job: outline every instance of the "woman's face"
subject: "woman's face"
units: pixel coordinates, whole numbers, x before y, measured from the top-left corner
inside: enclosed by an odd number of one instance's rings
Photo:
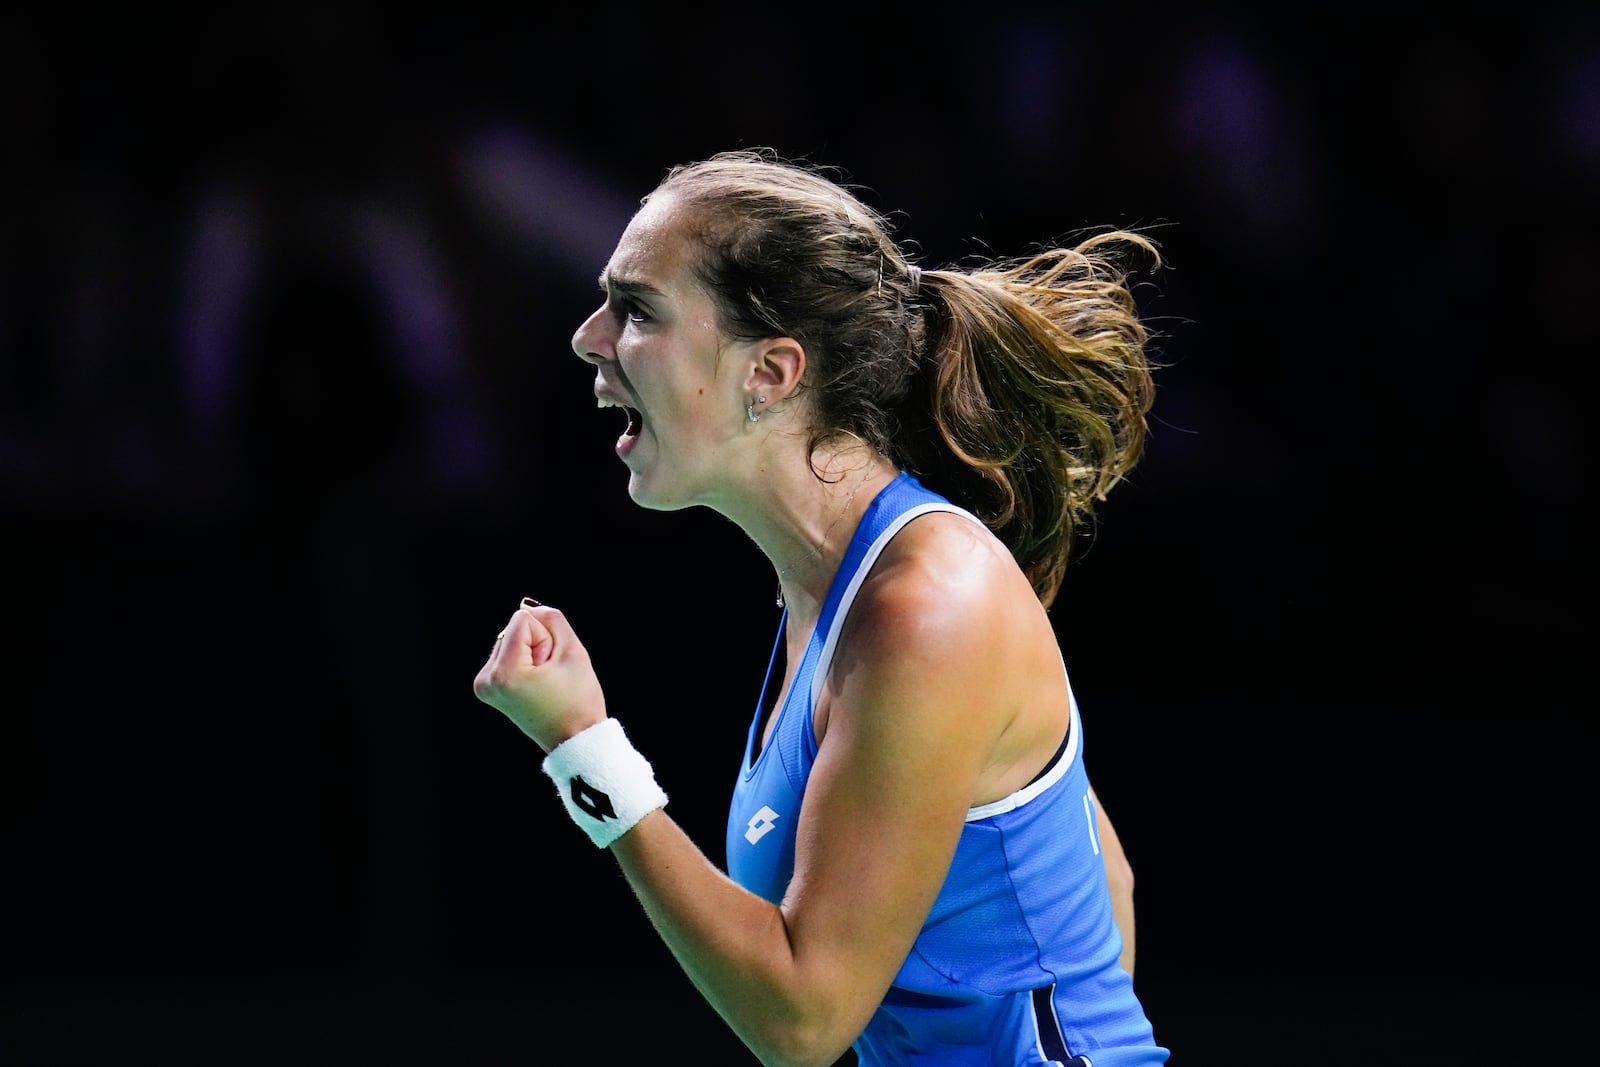
[[[614,406],[627,414],[627,425],[615,448],[630,472],[629,491],[635,502],[660,511],[716,502],[728,486],[744,431],[748,359],[740,359],[751,346],[728,341],[718,327],[713,300],[690,270],[695,243],[674,217],[671,198],[657,196],[640,209],[623,234],[599,281],[606,300],[574,333],[572,345],[577,355],[596,366],[595,393],[602,407]]]

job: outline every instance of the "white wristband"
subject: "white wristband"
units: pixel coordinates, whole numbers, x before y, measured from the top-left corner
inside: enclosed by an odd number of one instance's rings
[[[570,816],[599,848],[608,846],[650,812],[667,804],[668,797],[655,780],[650,763],[631,746],[619,721],[609,717],[571,737],[554,748],[543,761],[543,771],[553,780]]]

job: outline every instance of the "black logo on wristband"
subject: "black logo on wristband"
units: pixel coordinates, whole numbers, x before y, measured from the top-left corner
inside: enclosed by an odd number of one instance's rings
[[[608,794],[592,787],[581,775],[575,775],[570,780],[570,793],[573,803],[581,810],[593,818],[602,821],[607,818],[615,819],[619,818]]]

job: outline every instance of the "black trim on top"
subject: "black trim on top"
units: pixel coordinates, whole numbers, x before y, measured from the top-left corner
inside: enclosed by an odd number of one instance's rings
[[[1074,1056],[1067,1047],[1053,1004],[1054,985],[1034,989],[1031,995],[1036,1027],[1039,1036],[1041,1052],[1050,1060],[1058,1062],[1067,1067],[1094,1067],[1087,1056]]]
[[[787,669],[787,647],[786,643],[787,613],[786,608],[781,615],[777,638],[771,655],[760,698],[760,709],[750,747],[750,761],[747,770],[754,767],[764,747],[763,741],[767,726],[776,708]]]
[[[1031,786],[1046,776],[1049,772],[1060,760],[1066,751],[1071,734],[1070,718],[1068,728],[1056,751],[1043,767],[1026,785]]]
[[[1065,1063],[1071,1058],[1053,1008],[1053,985],[1034,989],[1031,994],[1036,1026],[1040,1038],[1041,1050],[1047,1058]]]

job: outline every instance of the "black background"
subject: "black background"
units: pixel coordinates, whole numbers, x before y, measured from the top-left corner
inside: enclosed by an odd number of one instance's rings
[[[1159,1038],[1179,1064],[1578,1062],[1593,1009],[1590,601],[1589,431],[1600,269],[1600,19],[1538,5],[1426,16],[1397,8],[1176,11],[1136,4],[1037,8],[816,6],[410,12],[352,6],[226,14],[62,6],[0,21],[0,118],[7,158],[0,252],[0,498],[6,531],[0,1062],[752,1063],[656,940],[615,867],[567,823],[531,744],[469,691],[494,634],[524,594],[564,607],[591,649],[613,706],[673,797],[673,815],[720,862],[724,805],[777,619],[770,568],[738,530],[711,513],[637,510],[568,336],[596,302],[594,279],[634,205],[670,164],[756,144],[843,168],[932,266],[1026,248],[1100,224],[1146,227],[1170,262],[1143,294],[1164,362],[1145,463],[1111,497],[1053,612],[1083,708],[1091,771],[1138,873],[1138,985]]]

